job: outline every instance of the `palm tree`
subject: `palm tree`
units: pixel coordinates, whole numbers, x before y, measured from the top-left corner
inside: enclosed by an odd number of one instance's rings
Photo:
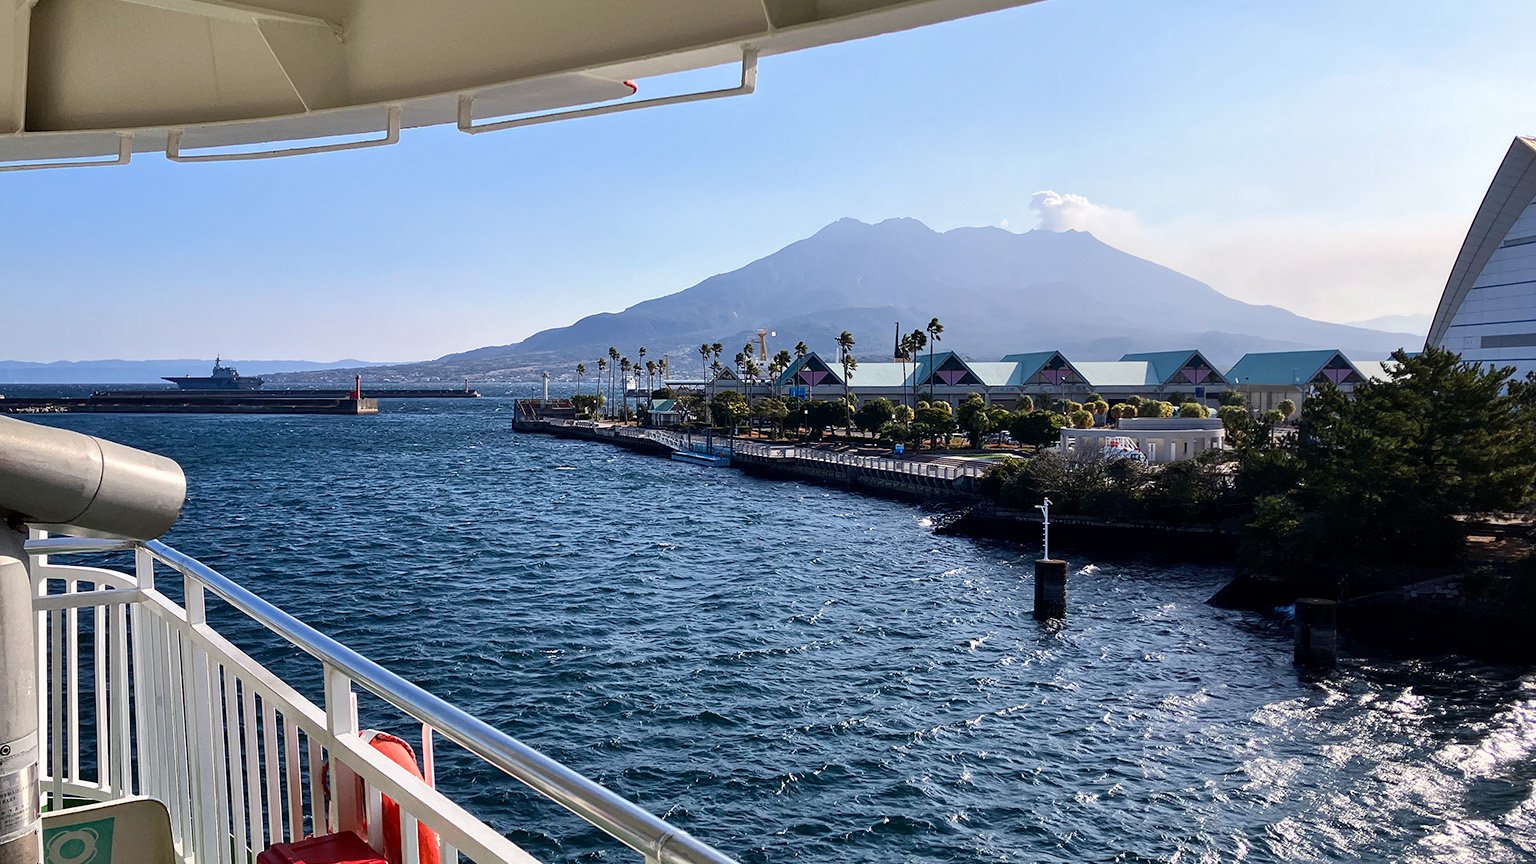
[[[653,360],[646,361],[647,381],[647,410],[648,416],[654,409],[654,394],[655,390],[654,383],[655,378],[661,366],[660,362]]]
[[[598,387],[598,393],[600,396],[605,383],[603,379],[604,373],[608,365],[607,359],[600,357],[597,362],[597,366],[599,378]]]
[[[785,372],[792,362],[790,351],[781,349],[773,358],[773,367],[770,367],[770,374],[777,383],[779,376]],[[782,395],[782,388],[776,388],[776,395]]]
[[[701,364],[703,367],[703,380],[706,386],[709,382],[709,361],[711,354],[710,345],[707,343],[701,343],[698,350],[701,358]]]
[[[609,397],[608,404],[611,412],[614,410],[614,404],[616,400],[614,386],[618,371],[618,362],[620,358],[620,354],[616,348],[611,346],[608,351],[610,361],[609,366],[610,371],[609,392]]]
[[[794,355],[796,359],[805,357],[809,351],[808,347],[804,341],[798,341],[794,349]]]
[[[578,362],[576,369],[576,393],[579,395],[582,377],[586,374],[587,369],[584,363]]]
[[[857,364],[850,350],[856,342],[851,332],[844,330],[837,338],[836,342],[839,348],[839,358],[843,371],[843,385],[845,406],[848,402],[851,375]],[[851,413],[848,418],[849,424],[845,430],[851,438]]]
[[[917,362],[923,349],[927,344],[927,335],[922,329],[915,329],[908,337],[911,348],[914,370],[912,386],[912,403],[911,407],[915,409],[918,392]]]
[[[897,355],[897,359],[901,362],[903,370],[903,381],[905,382],[907,376],[906,373],[907,363],[912,359],[913,349],[911,334],[901,336],[898,340],[896,351]],[[905,402],[905,392],[903,396]]]
[[[716,369],[715,378],[717,382],[721,371],[725,367],[719,362],[724,349],[722,343],[716,342],[710,345],[710,350],[714,360],[714,368]]]
[[[628,357],[622,357],[620,366],[622,374],[620,385],[623,404],[623,413],[621,417],[628,414],[629,410],[628,403],[629,399],[628,394],[629,373],[633,365],[631,361]]]
[[[934,350],[941,337],[944,327],[938,318],[934,316],[925,328],[931,340],[928,345],[930,356],[929,372],[930,390],[930,403],[934,397],[934,381],[933,358]]]
[[[647,352],[645,346],[640,346],[637,353],[638,359],[634,366],[637,383],[641,369],[644,365]],[[638,402],[637,404],[637,412],[638,410]]]

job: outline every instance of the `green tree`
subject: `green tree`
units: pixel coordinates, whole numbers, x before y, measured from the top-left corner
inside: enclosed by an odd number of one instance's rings
[[[579,393],[582,378],[587,374],[587,368],[584,363],[578,362],[576,369],[576,392]]]
[[[1234,435],[1241,434],[1241,430],[1251,421],[1249,413],[1245,407],[1236,405],[1223,404],[1217,410],[1217,416],[1221,420],[1230,440]]]
[[[1171,403],[1153,400],[1145,400],[1138,406],[1136,416],[1140,418],[1171,418],[1175,416],[1175,408]]]
[[[745,398],[739,391],[731,389],[718,392],[710,400],[710,409],[717,428],[734,431],[749,419],[749,407]]]
[[[1016,405],[1016,410],[1027,414],[1035,410],[1035,404],[1033,398],[1028,395],[1021,395],[1018,399]]]
[[[1090,412],[1082,408],[1071,413],[1068,418],[1073,428],[1084,429],[1094,428],[1094,415]]]
[[[572,402],[578,419],[589,419],[603,406],[603,396],[599,393],[593,394],[577,394],[572,397]]]
[[[766,396],[757,399],[751,410],[751,416],[770,426],[781,436],[784,432],[784,425],[789,413],[788,408],[784,401],[774,396]]]
[[[1287,398],[1281,400],[1276,407],[1281,413],[1283,418],[1288,419],[1296,412],[1296,403],[1292,400]]]
[[[1008,429],[1011,436],[1017,443],[1038,448],[1058,442],[1060,438],[1059,430],[1067,424],[1066,418],[1061,415],[1042,410],[1016,412],[1009,418]]]
[[[936,445],[942,440],[947,446],[948,438],[957,428],[954,413],[949,403],[942,401],[935,401],[930,403],[921,403],[915,413],[915,420],[912,425],[915,437],[929,441]]]
[[[895,407],[889,399],[883,396],[867,401],[854,412],[853,422],[862,431],[869,433],[875,433],[894,419]]]
[[[1177,409],[1177,416],[1181,418],[1195,418],[1202,419],[1210,417],[1210,410],[1205,406],[1197,402],[1189,401],[1179,405]]]
[[[826,428],[841,425],[846,425],[850,414],[847,403],[841,400],[810,400],[805,406],[809,438],[820,441]]]
[[[1530,505],[1536,477],[1536,397],[1536,376],[1510,383],[1513,367],[1485,368],[1444,349],[1430,348],[1414,356],[1395,351],[1387,380],[1361,383],[1350,398],[1331,385],[1324,385],[1303,404],[1295,444],[1298,482],[1289,489],[1259,500],[1251,534],[1252,567],[1274,571],[1294,561],[1312,571],[1343,574],[1377,562],[1449,563],[1461,551],[1465,533],[1457,518],[1469,514],[1516,510]]]
[[[972,448],[980,449],[985,436],[999,426],[997,415],[981,396],[973,393],[962,402],[956,413],[957,428],[968,436]]]

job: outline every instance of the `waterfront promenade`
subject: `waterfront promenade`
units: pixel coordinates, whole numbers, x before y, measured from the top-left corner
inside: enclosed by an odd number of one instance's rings
[[[513,424],[515,430],[604,442],[663,457],[675,452],[703,452],[728,457],[730,466],[756,476],[826,482],[866,491],[924,499],[977,500],[980,480],[993,466],[989,460],[946,455],[916,454],[901,457],[869,452],[844,444],[799,444],[697,434],[540,415],[537,403],[520,402]]]

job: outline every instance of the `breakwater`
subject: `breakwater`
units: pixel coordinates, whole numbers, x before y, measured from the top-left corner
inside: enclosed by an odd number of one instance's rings
[[[350,396],[271,395],[255,396],[243,393],[201,393],[169,390],[137,393],[104,392],[85,397],[0,398],[0,413],[14,414],[85,413],[267,414],[326,414],[357,415],[378,413],[378,401],[372,397],[354,398]]]

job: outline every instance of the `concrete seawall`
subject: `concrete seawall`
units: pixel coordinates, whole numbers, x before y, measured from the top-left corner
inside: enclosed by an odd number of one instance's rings
[[[749,475],[769,479],[817,483],[871,495],[952,506],[955,512],[938,522],[937,533],[1038,544],[1041,538],[1040,513],[1001,507],[983,498],[976,470],[920,459],[894,459],[856,456],[827,449],[750,442],[739,444],[731,458],[731,466]],[[1236,554],[1236,533],[1216,526],[1178,526],[1149,522],[1120,522],[1052,513],[1052,540],[1066,548],[1087,548],[1103,554],[1215,562],[1229,562]],[[669,458],[675,447],[645,435],[667,438],[682,447],[680,435],[654,430],[644,431],[625,426],[625,435],[610,427],[576,425],[562,421],[548,421],[520,414],[513,424],[514,430],[606,443],[647,454]]]
[[[951,467],[935,465],[931,474],[920,473],[920,468],[934,463],[893,460],[864,460],[889,464],[890,468],[873,465],[851,464],[858,457],[840,457],[832,452],[797,448],[776,448],[754,443],[736,451],[731,457],[731,466],[753,476],[774,479],[821,483],[873,494],[923,501],[951,501],[968,504],[978,500],[977,478],[956,472]],[[545,434],[563,438],[597,441],[660,457],[670,457],[673,448],[659,441],[637,435],[619,434],[610,427],[583,426],[519,417],[512,422],[515,431]],[[826,454],[826,458],[803,458],[795,456],[794,452]],[[848,462],[831,461],[840,458]]]
[[[772,457],[739,453],[732,458],[732,465],[747,474],[766,478],[814,482],[846,488],[859,492],[928,501],[938,500],[972,503],[980,497],[975,478],[970,476],[951,477],[894,471],[876,467],[825,462],[787,457]]]

